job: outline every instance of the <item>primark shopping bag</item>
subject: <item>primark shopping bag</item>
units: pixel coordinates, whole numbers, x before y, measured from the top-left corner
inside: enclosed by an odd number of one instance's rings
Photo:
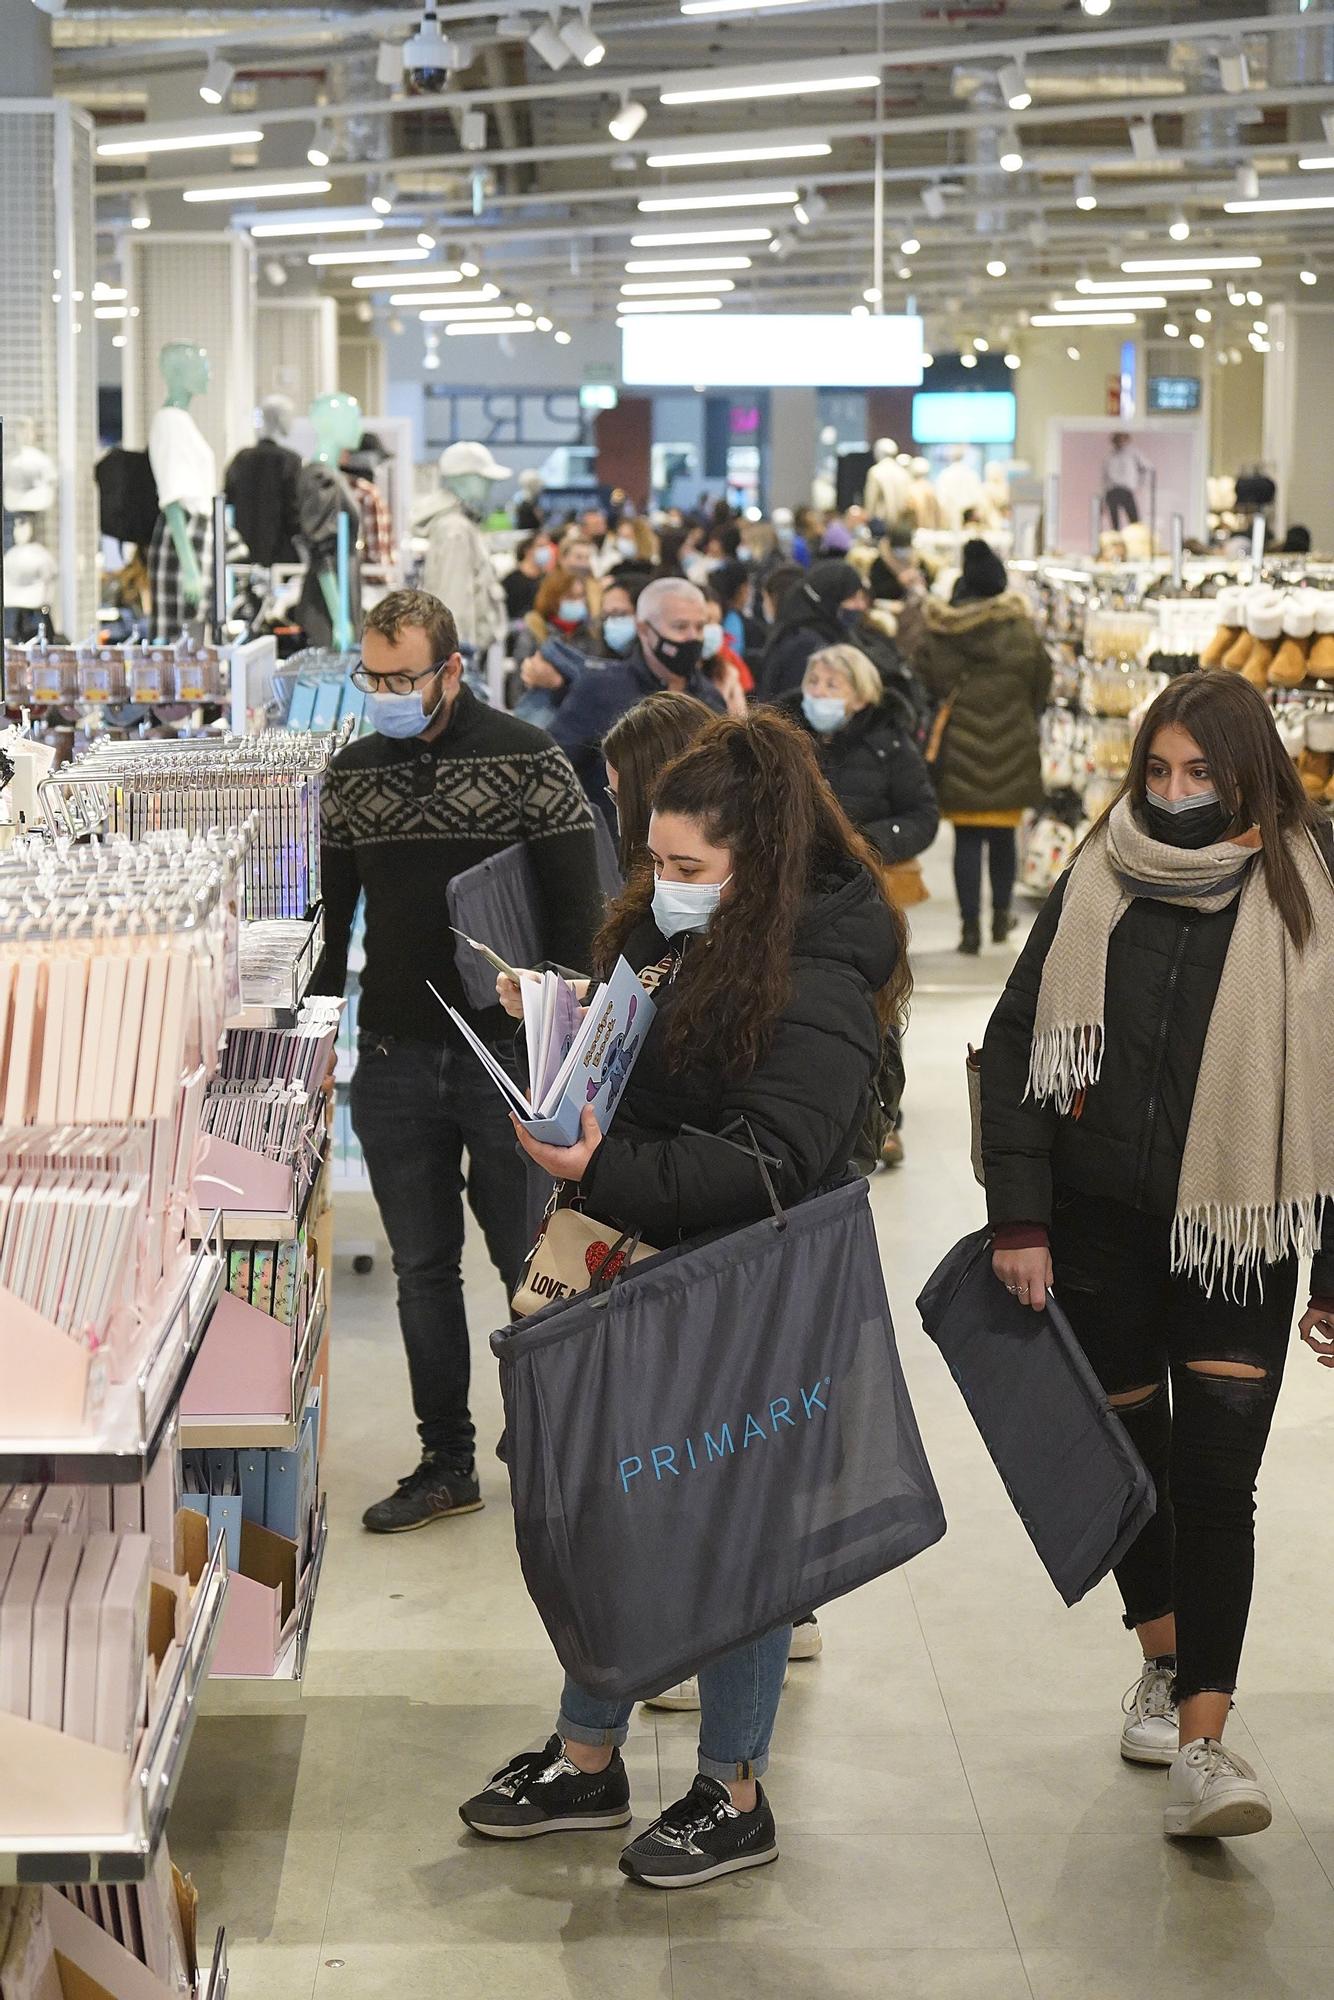
[[[864,1179],[858,1178],[755,1225],[668,1251],[623,1274],[608,1293],[560,1303],[491,1336],[501,1369],[517,1540],[525,1580],[563,1666],[584,1689],[614,1700],[657,1692],[726,1652],[901,1564],[941,1538],[946,1524],[900,1369]]]
[[[962,1239],[938,1267],[917,1302],[925,1328],[942,1353],[1035,1548],[1067,1605],[1076,1603],[1111,1571],[1154,1513],[1157,1501],[1152,1481],[1054,1297],[1040,1315],[1015,1300],[992,1273],[990,1232],[982,1229]]]

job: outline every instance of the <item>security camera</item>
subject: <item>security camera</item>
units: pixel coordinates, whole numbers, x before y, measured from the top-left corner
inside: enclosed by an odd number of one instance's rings
[[[403,82],[409,94],[441,94],[447,89],[451,72],[466,66],[471,52],[441,34],[435,6],[428,3],[423,9],[422,20],[418,32],[403,45]]]

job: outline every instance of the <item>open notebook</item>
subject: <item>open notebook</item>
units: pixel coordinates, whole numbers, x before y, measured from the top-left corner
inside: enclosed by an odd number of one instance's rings
[[[581,1112],[586,1104],[592,1104],[603,1132],[607,1129],[653,1017],[654,1007],[628,963],[621,958],[607,981],[598,987],[583,1012],[568,982],[549,972],[521,983],[529,1067],[529,1090],[525,1094],[457,1011],[441,1002],[527,1130],[536,1140],[565,1147],[579,1140]]]

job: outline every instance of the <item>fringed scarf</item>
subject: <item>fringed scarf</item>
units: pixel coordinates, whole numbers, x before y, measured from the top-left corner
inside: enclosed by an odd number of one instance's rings
[[[1238,900],[1237,916],[1207,1033],[1182,1164],[1172,1238],[1172,1269],[1191,1274],[1211,1296],[1215,1281],[1240,1299],[1263,1265],[1318,1250],[1323,1207],[1334,1198],[1334,967],[1327,946],[1334,933],[1334,885],[1313,840],[1304,832],[1291,835],[1291,852],[1315,914],[1315,932],[1299,952],[1270,896],[1256,850],[1229,841],[1186,851],[1148,836],[1123,799],[1085,846],[1071,874],[1039,991],[1029,1073],[1030,1094],[1068,1115],[1080,1092],[1098,1082],[1108,1026],[1103,1018],[1109,938],[1133,899],[1143,896],[1210,913]]]

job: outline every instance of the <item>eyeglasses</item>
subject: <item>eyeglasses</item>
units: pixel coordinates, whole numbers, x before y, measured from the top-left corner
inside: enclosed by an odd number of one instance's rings
[[[360,660],[350,671],[349,677],[354,687],[369,694],[410,695],[422,683],[438,673],[448,664],[448,660],[439,662],[416,674],[398,673],[379,674],[371,673]]]

